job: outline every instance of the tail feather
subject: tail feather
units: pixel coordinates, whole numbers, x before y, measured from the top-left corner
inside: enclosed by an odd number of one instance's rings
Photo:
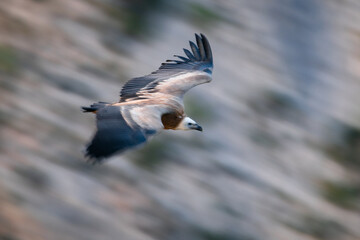
[[[89,106],[91,107],[81,107],[83,110],[83,112],[95,112],[99,109],[106,106],[106,105],[110,103],[104,102],[97,102],[99,103],[95,103],[91,105]]]

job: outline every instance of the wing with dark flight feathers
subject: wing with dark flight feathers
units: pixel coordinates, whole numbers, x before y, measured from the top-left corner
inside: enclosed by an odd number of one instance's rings
[[[140,126],[127,114],[127,110],[122,108],[123,107],[109,105],[100,108],[96,110],[97,122],[97,131],[91,141],[87,146],[85,156],[89,158],[89,161],[93,163],[100,163],[103,158],[107,158],[116,153],[119,153],[146,142],[148,138],[156,133],[159,130],[155,128],[144,128]]]
[[[212,52],[207,38],[202,34],[195,34],[196,40],[196,44],[190,40],[190,47],[191,51],[184,49],[185,56],[173,55],[179,59],[175,60],[168,60],[160,66],[160,68],[154,72],[148,75],[142,77],[134,78],[128,81],[123,87],[120,94],[120,102],[123,102],[135,99],[143,99],[152,98],[152,93],[160,92],[178,96],[182,96],[186,91],[195,86],[203,83],[211,81],[211,77],[213,66]]]

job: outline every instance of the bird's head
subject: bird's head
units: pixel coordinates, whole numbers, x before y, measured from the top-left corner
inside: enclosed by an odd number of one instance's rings
[[[199,125],[192,119],[188,117],[185,117],[179,124],[175,129],[176,130],[195,130],[202,131],[202,127]]]

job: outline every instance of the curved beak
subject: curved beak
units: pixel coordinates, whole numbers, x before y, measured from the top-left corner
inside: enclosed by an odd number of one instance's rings
[[[194,130],[202,131],[203,130],[201,126],[197,124],[196,123],[193,127]]]

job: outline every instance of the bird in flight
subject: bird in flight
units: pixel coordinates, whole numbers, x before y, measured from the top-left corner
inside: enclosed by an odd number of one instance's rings
[[[173,55],[179,59],[173,60],[168,60],[159,67],[159,69],[146,76],[134,78],[125,83],[120,93],[120,101],[115,103],[97,102],[88,107],[82,107],[84,112],[91,112],[96,114],[97,126],[97,130],[91,141],[87,146],[85,156],[93,163],[99,163],[106,158],[144,143],[152,136],[164,129],[183,130],[195,130],[202,131],[202,127],[184,113],[183,95],[190,89],[197,85],[210,82],[212,78],[213,61],[210,45],[206,37],[202,34],[195,34],[196,44],[190,40],[190,50],[183,49],[186,56]]]

